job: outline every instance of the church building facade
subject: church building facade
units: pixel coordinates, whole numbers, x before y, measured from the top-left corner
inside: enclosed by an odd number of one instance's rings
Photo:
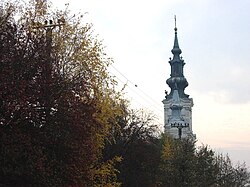
[[[195,138],[195,134],[193,134],[192,127],[192,115],[193,99],[188,96],[190,95],[185,94],[184,89],[188,86],[188,82],[184,76],[184,72],[183,69],[185,64],[184,61],[180,55],[182,52],[179,47],[177,35],[177,29],[175,25],[175,31],[174,46],[171,51],[173,55],[169,62],[171,67],[171,71],[170,78],[168,78],[166,82],[171,90],[169,94],[165,91],[166,95],[164,100],[162,101],[164,105],[164,129],[165,133],[170,135],[175,138]]]

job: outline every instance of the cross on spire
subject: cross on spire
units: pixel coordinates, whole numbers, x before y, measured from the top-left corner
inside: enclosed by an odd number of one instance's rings
[[[176,15],[174,16],[175,22],[175,29],[176,27]]]
[[[175,29],[174,27],[175,32],[177,32],[176,19],[176,15],[174,15],[175,25]]]

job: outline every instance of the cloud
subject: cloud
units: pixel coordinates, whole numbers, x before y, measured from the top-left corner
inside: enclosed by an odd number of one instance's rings
[[[195,84],[197,90],[201,91],[203,93],[207,92],[205,93],[212,95],[217,102],[224,103],[232,103],[236,104],[250,102],[250,79],[249,75],[250,69],[249,67],[241,67],[230,64],[224,67],[221,64],[220,69],[212,70],[214,69],[210,68],[210,71],[206,71],[202,73],[204,74],[199,73],[198,72],[199,76],[203,76],[207,77],[207,79],[193,80],[192,83]]]

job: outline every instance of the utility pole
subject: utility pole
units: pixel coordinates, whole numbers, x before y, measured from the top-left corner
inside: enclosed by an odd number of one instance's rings
[[[35,29],[45,29],[45,40],[46,50],[44,51],[47,62],[43,65],[43,76],[45,85],[44,86],[44,96],[43,101],[44,101],[43,105],[45,105],[43,107],[45,111],[45,123],[49,121],[49,117],[51,112],[52,104],[51,91],[50,86],[52,82],[52,75],[51,77],[52,69],[52,59],[51,55],[52,49],[52,31],[55,27],[60,26],[58,27],[65,25],[65,23],[64,19],[59,19],[57,23],[55,25],[52,20],[46,20],[43,24],[32,28]]]

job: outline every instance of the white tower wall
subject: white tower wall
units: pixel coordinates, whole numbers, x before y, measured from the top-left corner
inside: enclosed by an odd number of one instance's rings
[[[191,98],[180,98],[180,103],[183,107],[181,111],[181,116],[183,117],[185,122],[189,124],[189,127],[185,128],[182,129],[182,136],[183,138],[190,137],[194,137],[195,139],[195,134],[193,134],[192,127],[192,115],[193,99]],[[162,101],[164,105],[164,125],[165,133],[170,134],[172,137],[177,138],[178,138],[178,129],[175,127],[171,127],[170,120],[172,113],[171,106],[173,102],[173,101],[172,97],[171,99],[165,99]]]

